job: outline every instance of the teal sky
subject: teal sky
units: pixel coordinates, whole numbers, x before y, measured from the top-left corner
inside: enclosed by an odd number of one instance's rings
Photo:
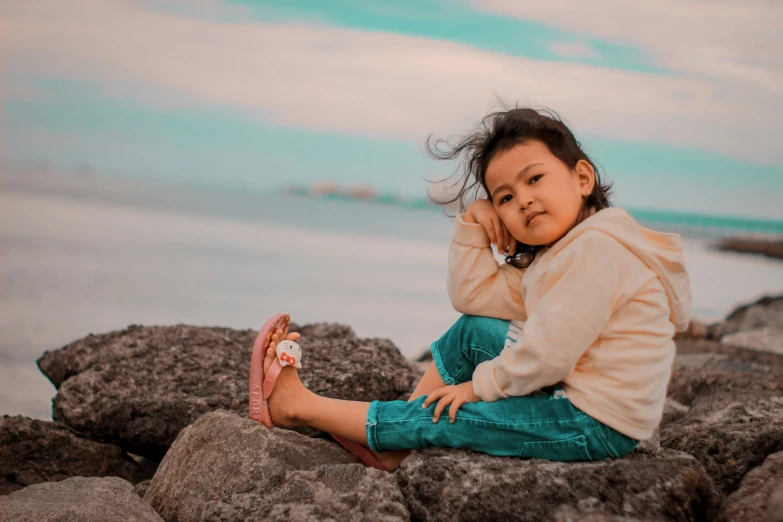
[[[424,178],[448,174],[454,166],[435,163],[422,150],[428,133],[444,136],[467,130],[499,98],[557,109],[615,184],[616,203],[630,207],[783,219],[783,152],[777,144],[783,113],[773,82],[782,74],[775,59],[748,53],[743,40],[698,25],[684,27],[674,8],[669,33],[640,26],[628,34],[603,26],[600,19],[572,12],[562,17],[524,2],[483,2],[403,1],[389,5],[366,1],[223,2],[207,0],[161,2],[105,0],[97,4],[76,0],[67,9],[53,0],[0,8],[9,36],[0,77],[2,158],[6,161],[45,161],[61,169],[88,163],[98,173],[257,189],[330,180],[343,184],[365,184],[386,192],[418,197],[425,192]],[[702,43],[726,48],[715,56],[748,56],[742,67],[714,58],[707,67]],[[758,19],[739,20],[734,16],[734,32],[750,31]],[[645,14],[642,6],[614,14],[634,20]],[[747,77],[725,75],[730,70]]]

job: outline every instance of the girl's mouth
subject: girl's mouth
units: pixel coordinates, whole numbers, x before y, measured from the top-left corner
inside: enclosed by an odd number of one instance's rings
[[[532,212],[526,219],[526,225],[530,225],[534,220],[544,213],[545,212]]]

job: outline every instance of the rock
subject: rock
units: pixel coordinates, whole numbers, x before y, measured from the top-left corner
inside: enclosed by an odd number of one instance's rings
[[[139,496],[143,498],[145,495],[151,483],[151,479],[150,479],[142,481],[136,484],[135,484],[134,488],[136,492]]]
[[[779,240],[770,240],[736,237],[738,238],[726,238],[719,241],[715,244],[715,248],[719,250],[762,255],[768,257],[779,259],[783,259],[783,241]]]
[[[149,504],[139,497],[130,483],[122,479],[114,477],[98,478],[73,477],[54,483],[40,483],[12,493],[1,499],[3,520],[18,522],[163,522],[160,517]]]
[[[714,342],[706,342],[702,345],[710,351],[699,353],[680,353],[675,359],[672,370],[672,375],[668,389],[669,398],[685,406],[689,406],[697,397],[729,391],[750,391],[768,393],[783,393],[783,368],[779,361],[770,361],[763,358],[751,358],[746,355],[714,353],[711,348],[723,346]]]
[[[654,519],[630,517],[608,513],[600,508],[589,512],[583,511],[567,506],[557,510],[553,515],[551,519],[552,522],[647,522]]]
[[[4,415],[0,421],[0,494],[7,494],[34,484],[59,481],[76,476],[98,477],[113,476],[122,478],[134,483],[152,477],[142,467],[122,451],[118,446],[100,443],[78,437],[62,424],[48,421],[30,419],[22,416],[10,416]]]
[[[259,424],[228,412],[220,411],[206,414],[182,431],[163,460],[144,497],[166,521],[199,522],[203,520],[252,520],[289,521],[322,520],[409,520],[410,516],[393,475],[366,467],[340,446],[325,440],[306,437],[292,431],[277,429],[270,430]]]
[[[756,329],[768,327],[780,330],[783,329],[783,295],[776,296],[766,296],[750,304],[741,306],[736,309],[727,316],[722,325],[722,334],[725,335],[734,333],[739,331]]]
[[[728,495],[735,491],[747,472],[760,464],[770,454],[783,451],[783,394],[773,395],[767,393],[734,392],[708,395],[697,398],[683,418],[664,426],[661,431],[661,445],[691,454],[702,464],[719,490]]]
[[[419,356],[414,359],[414,362],[423,363],[428,363],[433,361],[432,353],[430,348],[429,347],[424,350],[423,350]]]
[[[748,473],[742,481],[740,488],[726,499],[721,515],[720,520],[727,522],[735,521],[752,522],[763,522],[768,519],[777,520],[783,521],[783,505],[777,506],[772,496],[776,491],[783,491],[783,452],[779,452],[767,457],[762,464]],[[768,512],[775,516],[767,516]]]
[[[766,517],[766,522],[783,522],[783,486],[778,484],[777,488],[773,491],[768,500],[768,503]]]
[[[663,414],[660,424],[662,426],[675,421],[683,417],[689,409],[689,407],[682,404],[673,399],[667,397],[665,400]]]
[[[304,337],[310,339],[318,338],[323,339],[356,339],[357,337],[353,330],[350,326],[336,323],[316,323],[300,326],[292,323],[288,329],[293,332],[299,332]]]
[[[690,456],[676,451],[636,452],[622,459],[593,462],[566,463],[493,457],[463,450],[430,449],[415,453],[404,461],[396,474],[414,520],[445,521],[518,520],[522,521],[591,519],[596,520],[705,520],[714,509],[715,490],[701,465]]]
[[[758,350],[766,351],[783,354],[783,329],[768,327],[740,331],[732,334],[724,335],[721,340],[722,343]]]
[[[90,439],[118,444],[129,452],[159,460],[182,429],[204,413],[218,409],[234,410],[247,417],[249,362],[256,331],[178,325],[149,327],[132,326],[124,330],[100,335],[91,335],[54,352],[47,352],[38,361],[39,367],[59,389],[54,401],[54,417]],[[356,339],[348,327],[336,325],[314,325],[301,328],[311,336],[301,338],[305,366],[300,378],[312,391],[330,397],[358,400],[393,400],[408,392],[414,384],[415,374],[413,368],[390,341],[377,339]]]

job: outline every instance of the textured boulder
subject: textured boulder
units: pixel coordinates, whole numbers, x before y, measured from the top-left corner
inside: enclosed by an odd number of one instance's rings
[[[659,426],[663,426],[684,417],[689,409],[689,407],[682,404],[671,398],[666,398],[662,418]]]
[[[778,361],[770,361],[765,358],[740,357],[739,354],[721,353],[713,349],[722,345],[712,342],[705,342],[700,345],[705,351],[679,354],[674,361],[672,375],[668,390],[668,397],[685,406],[692,404],[696,398],[729,391],[766,393],[775,394],[783,393],[783,373]],[[682,343],[678,343],[679,350]]]
[[[771,494],[767,501],[766,522],[783,522],[783,486],[779,482],[777,487]]]
[[[636,451],[623,459],[581,463],[558,463],[539,460],[525,460],[493,457],[461,450],[426,450],[414,454],[403,462],[396,474],[414,519],[432,521],[537,520],[705,520],[714,508],[715,491],[702,466],[689,455],[670,450],[652,451]]]
[[[137,462],[126,455],[118,446],[100,443],[78,437],[62,424],[16,416],[3,416],[0,420],[0,494],[7,494],[34,484],[57,481],[76,476],[94,477],[115,476],[135,483],[150,477]]]
[[[735,333],[723,336],[721,342],[725,344],[731,344],[737,346],[783,354],[783,328],[762,327],[754,329],[740,331]]]
[[[74,477],[55,483],[44,483],[31,486],[0,498],[0,512],[3,520],[18,522],[162,522],[160,517],[149,504],[139,497],[130,483],[122,479],[113,477],[95,478]]]
[[[303,337],[313,339],[317,338],[324,339],[356,339],[357,337],[355,333],[351,327],[347,325],[332,323],[317,323],[300,326],[296,324],[291,323],[289,330],[295,332],[299,332]]]
[[[180,326],[148,327],[133,326],[121,331],[87,337],[56,351],[45,353],[38,361],[39,367],[59,389],[54,401],[54,417],[85,436],[95,440],[114,443],[133,453],[159,460],[182,429],[204,413],[218,409],[232,410],[247,416],[249,360],[256,331]],[[310,325],[301,329],[310,336],[302,336],[305,368],[301,373],[301,380],[314,392],[336,398],[360,400],[393,400],[408,392],[414,383],[415,371],[390,341],[377,339],[357,339],[349,328],[338,325]]]
[[[764,522],[768,519],[783,521],[783,504],[777,507],[774,496],[779,491],[783,491],[783,452],[779,452],[766,458],[762,465],[750,471],[742,481],[741,487],[726,500],[721,516],[722,521]]]
[[[208,413],[182,431],[163,460],[144,497],[166,521],[199,522],[203,520],[264,520],[277,521],[342,520],[381,520],[388,521],[409,520],[409,515],[393,475],[366,467],[340,446],[327,440],[310,438],[291,431],[278,429],[269,430],[261,425],[228,412]]]
[[[729,314],[723,322],[721,330],[721,334],[725,335],[745,330],[750,330],[767,327],[781,329],[783,329],[783,295],[776,296],[766,296],[750,304],[739,307]]]
[[[783,451],[783,396],[748,392],[715,394],[697,398],[684,417],[663,427],[661,431],[661,445],[691,454],[702,464],[718,488],[726,495],[734,492],[747,472],[760,464],[770,454]]]
[[[719,325],[718,335],[721,339],[721,343],[759,350],[783,354],[783,295],[773,297],[769,296],[763,297],[755,302],[738,308],[730,314],[723,323]]]

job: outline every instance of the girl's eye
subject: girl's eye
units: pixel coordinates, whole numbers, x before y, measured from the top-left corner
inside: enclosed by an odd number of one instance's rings
[[[536,175],[530,179],[530,184],[532,184],[538,181],[542,176],[543,175]]]
[[[511,195],[507,195],[502,197],[499,203],[501,205],[511,200]]]

